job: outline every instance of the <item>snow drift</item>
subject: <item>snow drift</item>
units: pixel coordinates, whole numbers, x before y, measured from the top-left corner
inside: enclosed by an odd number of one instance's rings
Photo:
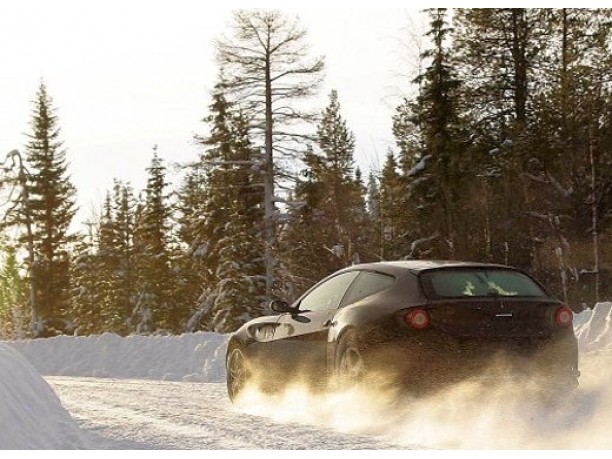
[[[612,350],[612,302],[600,302],[592,309],[588,309],[575,316],[574,324],[576,335],[578,339],[580,350],[583,352]]]
[[[0,449],[80,449],[88,447],[88,441],[74,421],[62,406],[56,394],[40,375],[127,378],[205,382],[221,382],[225,378],[224,360],[227,336],[213,333],[197,333],[178,336],[132,336],[125,338],[112,334],[88,337],[76,337],[62,336],[45,339],[16,341],[8,344],[0,343]]]
[[[27,358],[41,374],[48,376],[66,376],[103,377],[127,379],[148,379],[174,381],[205,382],[221,382],[225,380],[225,352],[229,336],[215,333],[199,332],[177,336],[129,336],[124,338],[114,334],[107,333],[99,336],[79,337],[61,336],[45,339],[17,341],[9,343]]]
[[[57,396],[48,384],[28,362],[16,351],[7,345],[0,343],[0,449],[75,449],[83,447],[83,441],[79,428],[71,417],[62,406]]]

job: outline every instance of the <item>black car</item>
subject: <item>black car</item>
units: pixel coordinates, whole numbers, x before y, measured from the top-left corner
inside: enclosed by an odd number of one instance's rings
[[[388,384],[420,391],[479,374],[499,364],[514,374],[537,375],[556,384],[576,385],[579,376],[576,338],[572,326],[573,312],[527,274],[509,266],[477,263],[434,261],[402,261],[355,265],[336,272],[319,282],[292,304],[274,300],[270,305],[275,314],[251,320],[234,333],[229,340],[226,358],[228,394],[233,401],[250,380],[265,389],[298,380],[320,387],[332,382],[343,384],[370,381],[375,385]]]

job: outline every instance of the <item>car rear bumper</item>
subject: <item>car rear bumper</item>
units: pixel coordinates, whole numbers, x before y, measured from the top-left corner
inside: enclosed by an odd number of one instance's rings
[[[577,346],[570,340],[544,340],[536,341],[522,340],[503,341],[469,340],[459,341],[447,340],[422,342],[406,340],[371,347],[368,353],[368,361],[371,371],[389,380],[419,387],[446,384],[472,378],[507,379],[527,378],[553,382],[574,383],[580,375],[577,359]]]

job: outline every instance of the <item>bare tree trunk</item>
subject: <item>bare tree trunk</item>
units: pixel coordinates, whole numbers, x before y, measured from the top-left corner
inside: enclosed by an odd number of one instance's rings
[[[27,248],[29,261],[29,280],[30,292],[31,322],[31,331],[34,338],[38,337],[40,329],[39,324],[35,271],[34,267],[35,261],[34,238],[33,236],[31,216],[28,208],[29,198],[27,179],[27,173],[21,155],[17,150],[12,153],[19,160],[19,179],[22,190],[21,196],[26,229]]]
[[[568,304],[568,294],[567,281],[566,268],[565,257],[563,249],[561,245],[555,250],[558,259],[559,267],[559,271],[563,294],[563,299],[565,304]]]
[[[274,256],[275,232],[274,211],[274,173],[273,150],[273,127],[272,104],[272,96],[270,58],[268,54],[266,61],[265,72],[265,168],[264,185],[265,203],[264,208],[265,230],[265,259],[266,285],[265,296],[269,302],[272,298],[272,292],[274,284],[274,267],[275,263]]]
[[[599,302],[600,294],[600,280],[599,257],[599,245],[598,222],[598,214],[596,194],[596,173],[595,154],[593,144],[592,136],[590,136],[589,143],[589,153],[591,169],[591,201],[592,223],[592,234],[593,248],[594,264],[593,268],[595,279],[594,293],[595,295],[595,303]]]
[[[521,129],[524,128],[526,120],[527,82],[527,69],[528,65],[526,61],[525,48],[526,35],[527,35],[525,28],[527,27],[524,16],[525,10],[516,8],[512,10],[512,22],[513,28],[512,47],[512,51],[514,70],[514,80],[515,88],[514,99],[516,120]]]
[[[258,135],[263,137],[264,151],[263,179],[264,183],[264,259],[266,279],[265,298],[271,299],[275,281],[276,228],[275,187],[274,142],[285,147],[284,154],[293,149],[294,154],[302,153],[296,148],[287,148],[294,140],[303,139],[303,134],[289,129],[281,133],[274,133],[274,126],[281,127],[300,121],[310,121],[311,115],[304,112],[299,113],[291,108],[293,102],[315,95],[320,82],[320,73],[324,66],[323,57],[308,60],[308,47],[304,40],[307,33],[299,25],[297,20],[289,20],[276,10],[238,10],[233,13],[235,33],[232,38],[224,37],[216,41],[217,59],[224,75],[224,88],[243,106],[245,115],[250,121],[250,126]],[[281,99],[284,106],[275,112],[272,103]]]

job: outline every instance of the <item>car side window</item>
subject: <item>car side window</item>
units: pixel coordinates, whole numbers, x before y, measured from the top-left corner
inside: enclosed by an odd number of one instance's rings
[[[342,306],[352,304],[374,294],[391,287],[395,282],[395,278],[392,276],[375,272],[365,271],[360,273],[359,277],[353,282],[343,300],[342,301]]]
[[[359,273],[358,271],[351,271],[335,276],[318,286],[303,298],[300,302],[299,310],[303,311],[313,311],[332,310],[337,309],[347,290]]]

